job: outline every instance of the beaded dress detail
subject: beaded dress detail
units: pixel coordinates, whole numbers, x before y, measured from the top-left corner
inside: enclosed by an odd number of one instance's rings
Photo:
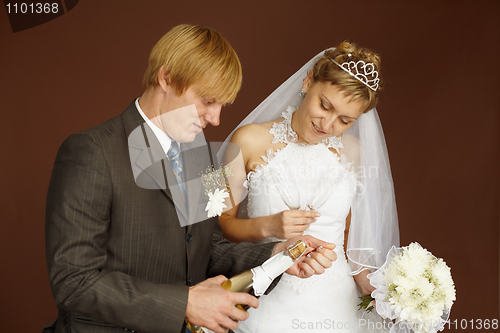
[[[282,114],[284,120],[273,124],[269,132],[273,135],[273,143],[281,142],[287,145],[276,151],[269,149],[266,156],[262,156],[263,163],[247,175],[245,185],[248,189],[248,214],[250,218],[270,215],[289,209],[313,209],[322,214],[316,222],[312,223],[305,233],[322,240],[336,244],[337,260],[322,274],[303,279],[283,273],[280,281],[270,294],[260,297],[260,304],[258,309],[249,308],[250,318],[240,323],[239,328],[234,332],[254,333],[271,332],[369,332],[356,328],[363,311],[358,311],[359,296],[353,277],[349,275],[349,270],[343,248],[346,219],[356,195],[358,182],[350,164],[342,153],[343,144],[341,137],[333,137],[316,144],[296,143],[297,135],[290,126],[294,109],[290,107]],[[269,242],[277,239],[265,239],[261,242]],[[316,326],[312,329],[308,323],[312,323]],[[322,323],[320,328],[316,323]]]

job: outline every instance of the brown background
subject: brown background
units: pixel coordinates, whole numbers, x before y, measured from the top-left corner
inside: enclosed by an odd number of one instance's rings
[[[499,178],[500,2],[495,0],[391,1],[226,1],[141,1],[107,0],[103,1],[82,1],[68,13],[48,23],[13,34],[4,8],[0,8],[0,145],[2,160],[0,164],[0,320],[2,332],[37,332],[56,316],[56,309],[49,290],[44,251],[44,215],[45,197],[56,151],[66,136],[102,122],[122,112],[142,91],[140,83],[151,47],[171,27],[180,23],[194,23],[214,27],[229,40],[239,55],[244,69],[244,83],[237,101],[223,112],[221,126],[206,130],[206,136],[213,141],[222,141],[236,124],[275,88],[317,52],[347,39],[381,53],[386,86],[378,108],[384,128],[391,161],[398,204],[402,245],[416,240],[450,265],[456,285],[457,297],[451,319],[499,319]]]

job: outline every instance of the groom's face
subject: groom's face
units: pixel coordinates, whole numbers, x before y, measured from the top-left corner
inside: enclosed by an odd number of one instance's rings
[[[201,95],[197,86],[194,85],[189,88],[181,95],[177,95],[171,86],[169,86],[170,91],[167,93],[167,97],[162,104],[161,117],[163,126],[170,137],[178,142],[192,142],[197,134],[200,134],[205,127],[209,124],[213,126],[218,126],[220,122],[220,115],[223,104],[215,101],[214,99]]]

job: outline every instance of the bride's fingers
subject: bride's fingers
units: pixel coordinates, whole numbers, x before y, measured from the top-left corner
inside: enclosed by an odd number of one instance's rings
[[[311,224],[307,223],[305,224],[296,224],[294,230],[296,232],[302,234],[302,232],[308,229],[310,225]]]
[[[316,272],[314,268],[306,261],[308,260],[305,260],[299,264],[299,268],[301,269],[301,277],[305,277],[306,278],[316,274]]]
[[[305,241],[307,245],[313,249],[318,249],[321,247],[332,250],[337,246],[335,244],[322,241],[314,237],[310,236],[304,236],[303,240]]]
[[[307,229],[308,228],[303,228],[305,229],[295,229],[288,232],[284,232],[283,237],[283,239],[289,239],[297,236],[301,236],[303,235],[303,231]]]
[[[308,225],[316,221],[316,218],[310,216],[310,214],[306,216],[305,216],[301,213],[298,211],[284,211],[281,217],[281,219],[279,223],[283,225],[284,226],[292,226],[305,224]],[[306,212],[306,213],[310,213],[310,212]]]
[[[296,224],[290,225],[288,226],[283,229],[283,233],[286,239],[287,239],[291,238],[295,236],[299,236],[303,235],[303,232],[308,229],[310,225],[309,223],[304,224],[300,224],[294,223]]]
[[[310,224],[315,222],[317,220],[315,219],[301,217],[297,217],[299,218],[295,218],[293,222],[295,226],[299,226],[304,227],[307,229],[310,225]]]
[[[336,259],[336,255],[333,251],[333,255],[329,253],[328,254],[326,253],[324,254],[320,252],[316,252],[308,255],[309,258],[315,261],[320,265],[325,268],[328,268],[332,266],[332,262]]]
[[[313,221],[320,217],[321,215],[320,213],[312,211],[298,210],[290,210],[289,212],[290,216],[292,216],[296,218],[300,218],[313,220]]]
[[[318,260],[311,258],[313,257],[307,257],[304,262],[306,264],[310,267],[311,267],[314,272],[314,274],[320,274],[324,273],[325,269],[326,268],[331,266],[331,262],[321,255],[322,259],[321,260],[321,264]],[[323,266],[323,264],[328,265],[328,266]],[[328,264],[329,261],[329,265]]]
[[[329,260],[331,261],[335,261],[337,259],[337,255],[334,251],[324,247],[320,247],[322,248],[317,251],[319,253],[325,257]]]

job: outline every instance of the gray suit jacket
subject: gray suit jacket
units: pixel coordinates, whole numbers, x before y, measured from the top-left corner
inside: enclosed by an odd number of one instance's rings
[[[58,308],[58,318],[46,328],[55,332],[121,332],[133,330],[143,333],[169,332],[179,333],[183,326],[189,287],[217,274],[232,275],[260,264],[270,256],[274,244],[255,245],[247,243],[233,244],[221,237],[217,217],[187,226],[181,226],[175,206],[175,191],[160,183],[169,183],[172,171],[168,159],[156,159],[149,165],[142,164],[142,172],[133,173],[130,155],[135,149],[139,157],[144,147],[129,147],[128,138],[144,122],[133,102],[122,114],[100,125],[67,138],[58,152],[48,192],[46,215],[46,253],[51,289]],[[193,179],[211,165],[203,157],[191,163],[191,155],[209,156],[209,146],[197,143],[191,154],[187,154],[184,165],[188,179]],[[199,215],[198,209],[204,208],[203,190],[189,196],[187,209]],[[156,184],[156,190],[140,184]],[[149,139],[149,147],[159,144]],[[188,222],[190,214],[185,210]]]

